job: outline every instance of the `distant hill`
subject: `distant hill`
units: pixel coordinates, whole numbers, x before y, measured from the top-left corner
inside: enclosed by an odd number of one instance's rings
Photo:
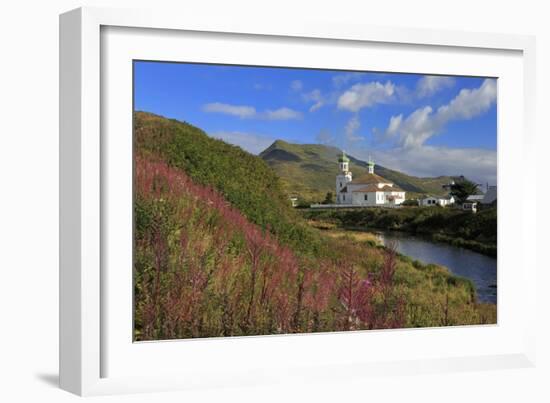
[[[335,176],[338,172],[338,165],[337,160],[343,151],[335,147],[318,144],[293,144],[281,140],[277,140],[260,154],[261,158],[269,164],[279,176],[285,191],[291,195],[295,195],[306,201],[319,201],[323,200],[327,192],[335,192]],[[439,195],[447,192],[441,187],[453,179],[449,176],[444,176],[423,178],[408,175],[376,164],[375,173],[396,184],[408,192],[407,198],[426,194]],[[350,161],[350,168],[355,178],[367,173],[367,163],[349,155]]]

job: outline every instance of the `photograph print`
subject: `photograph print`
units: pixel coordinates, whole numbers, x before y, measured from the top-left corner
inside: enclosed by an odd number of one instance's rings
[[[394,329],[497,324],[497,78],[423,74],[203,64],[137,60],[133,62],[133,212],[134,216],[133,265],[134,341]]]

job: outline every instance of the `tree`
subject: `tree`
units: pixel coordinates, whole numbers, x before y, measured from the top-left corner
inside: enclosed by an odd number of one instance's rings
[[[323,204],[333,204],[334,202],[333,193],[328,191],[323,202]]]
[[[465,178],[461,178],[460,180],[450,185],[450,194],[455,197],[458,203],[464,203],[469,196],[478,193],[478,187],[479,185]]]

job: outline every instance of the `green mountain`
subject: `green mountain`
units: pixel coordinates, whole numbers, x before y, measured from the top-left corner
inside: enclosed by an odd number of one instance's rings
[[[294,195],[305,201],[322,201],[328,191],[334,193],[335,183],[335,176],[339,170],[337,160],[343,151],[335,147],[317,144],[292,144],[281,140],[277,140],[260,154],[261,158],[269,164],[279,176],[285,191],[290,195]],[[415,177],[376,164],[375,173],[396,184],[408,192],[407,197],[413,197],[423,194],[441,195],[447,193],[442,186],[449,183],[453,178],[449,176],[442,176],[430,178]],[[355,178],[367,173],[367,163],[363,161],[348,155],[350,159],[350,168]]]

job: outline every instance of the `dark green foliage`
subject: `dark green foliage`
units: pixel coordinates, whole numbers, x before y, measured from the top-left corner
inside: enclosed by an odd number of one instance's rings
[[[479,191],[478,186],[480,185],[462,177],[458,180],[454,182],[456,183],[450,185],[450,193],[454,196],[458,203],[462,203],[465,202],[468,196],[478,194]]]
[[[406,199],[402,204],[402,206],[409,207],[414,207],[419,205],[419,203],[417,199]]]
[[[339,224],[344,227],[351,228],[372,228],[388,230],[397,230],[420,234],[429,235],[436,241],[446,242],[458,246],[468,248],[487,255],[496,256],[497,232],[497,211],[496,207],[484,209],[475,214],[457,209],[434,207],[387,209],[382,208],[335,210],[309,210],[304,212],[305,219],[325,221]]]
[[[323,202],[323,204],[330,204],[334,203],[334,197],[332,192],[327,192],[327,193]]]

